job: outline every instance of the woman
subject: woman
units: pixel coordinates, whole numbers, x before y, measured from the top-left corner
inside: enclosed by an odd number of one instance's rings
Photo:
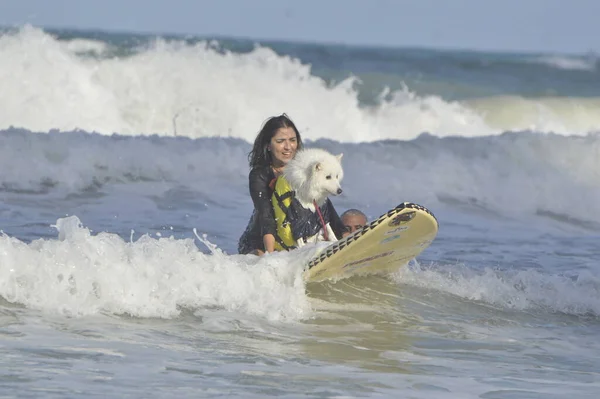
[[[253,213],[245,231],[240,238],[238,248],[240,254],[252,253],[260,256],[266,252],[274,252],[275,246],[276,224],[271,199],[273,191],[271,183],[282,173],[285,166],[295,155],[297,151],[302,148],[302,141],[296,126],[286,114],[268,119],[256,138],[251,152],[248,157],[251,170],[249,176],[249,187],[254,206]]]

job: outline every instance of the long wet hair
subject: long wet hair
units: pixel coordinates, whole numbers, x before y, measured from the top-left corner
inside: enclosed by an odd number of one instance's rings
[[[271,140],[279,128],[291,128],[295,131],[297,143],[297,150],[302,149],[302,141],[298,130],[290,118],[284,113],[281,115],[269,118],[264,124],[256,138],[252,149],[248,156],[250,168],[272,165],[272,160],[271,152],[267,150]]]

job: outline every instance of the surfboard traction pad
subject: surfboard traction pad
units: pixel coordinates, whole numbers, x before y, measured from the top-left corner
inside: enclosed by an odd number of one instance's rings
[[[369,272],[384,272],[399,268],[415,257],[428,247],[435,237],[439,228],[439,223],[433,213],[421,205],[405,202],[392,209],[361,229],[327,247],[319,254],[310,260],[304,274],[305,280],[312,282],[335,278],[344,278],[356,274],[369,274]],[[426,231],[422,234],[404,257],[393,261],[396,265],[386,266],[377,266],[373,270],[369,270],[370,262],[390,255],[397,251],[391,250],[380,252],[371,250],[372,256],[347,263],[341,267],[329,267],[325,265],[332,256],[341,252],[347,252],[347,248],[349,248],[363,236],[387,221],[389,226],[398,226],[407,225],[407,227],[397,227],[398,232],[410,229],[408,224],[417,216],[417,212],[410,212],[410,210],[421,211],[421,220],[426,215],[430,226],[426,224]],[[354,264],[358,265],[366,263],[365,267],[358,267],[354,269],[344,270],[341,274],[329,269],[336,269],[341,270]],[[390,241],[402,235],[398,235],[389,237]],[[365,252],[361,251],[357,254],[357,258]],[[384,235],[391,233],[387,231]],[[380,244],[387,240],[385,238]],[[349,257],[344,256],[347,261]],[[322,265],[325,267],[317,267]]]

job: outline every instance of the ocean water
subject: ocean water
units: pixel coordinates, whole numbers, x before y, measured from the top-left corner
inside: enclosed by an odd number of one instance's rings
[[[459,398],[596,398],[600,389],[600,71],[597,55],[511,54],[380,48],[48,30],[28,26],[0,32],[0,395],[4,398],[112,397]],[[356,206],[373,219],[405,200],[427,206],[440,221],[440,234],[424,253],[394,275],[363,277],[305,285],[300,272],[316,248],[258,257],[236,255],[236,246],[253,207],[247,189],[247,153],[264,119],[285,111],[297,124],[307,145],[344,154],[344,194],[332,200],[339,212]]]

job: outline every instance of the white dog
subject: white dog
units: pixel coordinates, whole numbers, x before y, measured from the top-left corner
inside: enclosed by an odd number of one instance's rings
[[[321,217],[323,213],[314,206],[320,207],[327,202],[327,198],[331,195],[338,195],[342,193],[341,182],[343,178],[343,172],[341,161],[343,153],[336,156],[324,150],[315,148],[298,151],[294,158],[285,167],[283,175],[295,193],[295,197],[302,207]],[[301,247],[307,242],[325,241],[325,236],[330,242],[338,239],[328,221],[325,225],[326,234],[322,228],[317,235],[297,240],[297,246]]]

